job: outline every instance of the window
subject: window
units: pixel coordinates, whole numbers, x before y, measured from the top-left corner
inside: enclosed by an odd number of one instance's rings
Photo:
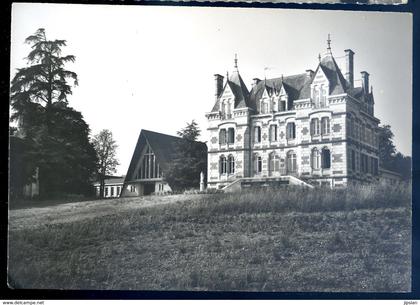
[[[270,125],[270,141],[277,141],[277,125]]]
[[[288,124],[287,122],[286,129],[286,138],[289,139],[295,139],[296,135],[295,128],[295,123],[293,122],[289,122]]]
[[[371,159],[371,168],[372,166],[371,172],[372,170],[372,175],[373,175],[377,176],[378,174],[378,159],[373,157]]]
[[[105,197],[109,196],[108,195],[108,187],[105,187]]]
[[[262,172],[262,160],[261,156],[260,156],[256,154],[254,156],[254,171],[257,175],[258,174]]]
[[[226,106],[225,102],[222,102],[221,107],[221,114],[223,119],[225,118],[226,112]]]
[[[269,103],[267,101],[263,101],[262,105],[263,107],[262,106],[263,110],[262,113],[266,114],[269,113]]]
[[[131,185],[130,186],[130,192],[135,192],[136,191],[135,186]]]
[[[326,135],[330,133],[330,122],[328,117],[323,117],[321,120],[321,133],[324,135]]]
[[[161,172],[159,166],[159,165],[153,152],[149,145],[147,146],[144,154],[143,157],[139,171],[140,177],[141,179],[145,179],[156,178],[161,177]]]
[[[114,187],[110,187],[110,196],[113,197],[114,195]]]
[[[321,84],[320,93],[320,107],[325,107],[326,105],[326,97],[327,93],[326,92],[326,88],[322,85]]]
[[[229,144],[233,144],[234,142],[235,135],[235,131],[234,128],[229,128],[228,131],[228,142]]]
[[[221,156],[219,162],[220,163],[219,166],[220,174],[226,174],[227,172],[227,161],[225,156]]]
[[[317,118],[313,118],[311,121],[310,128],[311,134],[312,136],[316,136],[320,134],[320,132],[319,119]]]
[[[221,129],[219,132],[219,144],[226,144],[226,131],[225,129]]]
[[[230,174],[234,174],[235,170],[235,161],[233,156],[231,154],[228,158],[228,173]]]
[[[356,155],[354,150],[351,150],[351,169],[354,171],[356,171]]]
[[[255,128],[254,126],[254,142],[256,143],[260,143],[261,141],[261,128],[260,126],[256,126]]]
[[[119,196],[120,194],[120,190],[121,190],[119,186],[117,187],[117,191],[116,195]]]
[[[269,156],[269,174],[271,175],[274,171],[278,172],[280,169],[280,161],[279,156],[272,152]]]
[[[280,102],[280,111],[286,111],[286,101],[283,97]]]
[[[327,169],[331,167],[331,157],[330,150],[327,148],[323,148],[322,151],[322,167],[323,169]]]
[[[229,100],[227,104],[226,114],[226,118],[229,119],[231,118],[231,103]]]
[[[319,108],[320,107],[320,103],[319,88],[316,86],[314,86],[313,93],[314,105],[315,103],[315,108]]]
[[[321,164],[321,156],[317,148],[313,148],[311,154],[311,165],[313,169],[319,169]]]
[[[295,173],[297,170],[296,155],[293,151],[289,151],[287,154],[286,158],[286,162],[287,172],[290,173]]]

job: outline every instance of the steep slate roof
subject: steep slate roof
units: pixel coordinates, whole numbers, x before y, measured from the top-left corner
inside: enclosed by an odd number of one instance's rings
[[[269,79],[261,81],[252,88],[250,95],[250,104],[253,109],[259,111],[259,103],[257,103],[261,98],[266,87],[268,87],[277,92],[279,92],[283,87],[289,98],[290,103],[297,99],[308,98],[310,95],[310,85],[312,78],[305,73],[302,74],[294,75],[277,78]]]
[[[345,93],[348,86],[347,82],[337,64],[332,54],[328,54],[323,57],[315,73],[315,75],[320,67],[329,81],[329,94],[333,95],[338,94]]]
[[[243,80],[240,75],[238,70],[235,70],[229,77],[225,84],[221,94],[222,95],[228,85],[231,90],[235,99],[234,108],[238,108],[249,107],[249,92]],[[220,111],[220,99],[218,99],[213,108],[211,112]]]
[[[268,91],[270,95],[274,92],[278,93],[283,87],[288,96],[289,109],[292,107],[295,100],[306,99],[311,98],[311,84],[315,76],[320,68],[322,70],[329,82],[329,94],[334,95],[346,93],[363,102],[373,103],[373,93],[365,93],[361,87],[351,88],[349,84],[343,75],[334,58],[329,50],[321,60],[315,72],[311,74],[306,73],[269,79],[259,82],[251,88],[249,93],[237,69],[229,78],[222,92],[226,89],[226,86],[230,86],[235,96],[235,108],[246,107],[252,108],[258,112],[260,111],[258,102],[262,97],[264,90]],[[218,99],[211,111],[220,111],[219,107],[220,99]]]
[[[182,138],[160,133],[155,132],[147,130],[141,130],[129,167],[127,172],[125,181],[124,182],[132,180],[132,176],[139,159],[142,151],[146,144],[149,143],[156,157],[160,167],[164,173],[167,168],[169,164],[175,159],[176,147],[180,144],[189,141]],[[207,151],[207,147],[205,143],[196,141],[194,143]]]

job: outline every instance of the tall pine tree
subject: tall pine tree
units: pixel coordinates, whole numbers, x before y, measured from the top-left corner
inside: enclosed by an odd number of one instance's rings
[[[77,86],[77,74],[64,68],[67,62],[74,62],[76,56],[70,55],[62,56],[62,47],[66,46],[66,40],[48,40],[44,29],[39,29],[24,41],[32,46],[27,58],[29,66],[18,69],[11,83],[11,103],[13,110],[11,121],[18,121],[18,132],[15,134],[25,141],[25,149],[19,152],[22,163],[19,169],[20,173],[16,173],[14,168],[10,168],[11,175],[19,176],[23,184],[33,180],[34,172],[38,172],[41,197],[48,198],[70,193],[87,194],[90,190],[91,179],[96,169],[96,155],[89,138],[90,130],[81,113],[68,106],[68,96],[72,93],[70,81]]]

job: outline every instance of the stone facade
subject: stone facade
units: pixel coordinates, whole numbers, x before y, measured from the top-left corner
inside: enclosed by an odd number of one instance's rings
[[[353,57],[354,53],[350,50],[345,50],[347,65],[351,69],[343,74],[336,63],[329,47],[315,71],[309,70],[301,74],[266,80],[255,79],[250,92],[246,87],[239,73],[235,58],[235,71],[225,80],[221,75],[215,75],[216,81],[215,104],[211,112],[207,113],[209,135],[208,148],[208,188],[220,188],[242,177],[271,177],[291,175],[315,185],[338,187],[358,182],[368,182],[378,178],[378,119],[374,117],[373,108],[374,103],[372,89],[368,87],[369,73],[362,72],[362,87],[354,88]]]

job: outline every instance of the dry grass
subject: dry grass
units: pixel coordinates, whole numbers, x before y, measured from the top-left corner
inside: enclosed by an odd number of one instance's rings
[[[13,226],[13,220],[24,222],[15,210],[11,218],[11,229],[9,233],[9,277],[11,285],[18,288],[110,289],[139,290],[230,290],[255,291],[409,291],[411,287],[411,194],[408,188],[400,186],[393,188],[363,188],[344,190],[307,190],[288,188],[262,192],[227,194],[169,196],[162,199],[151,197],[144,199],[116,200],[112,212],[100,214],[100,205],[95,205],[96,217],[74,218],[70,221],[60,222],[59,210],[51,219],[38,226]],[[154,200],[163,200],[165,204],[151,206]],[[134,207],[135,200],[140,201],[142,208]],[[84,214],[85,209],[79,209],[78,213]]]

